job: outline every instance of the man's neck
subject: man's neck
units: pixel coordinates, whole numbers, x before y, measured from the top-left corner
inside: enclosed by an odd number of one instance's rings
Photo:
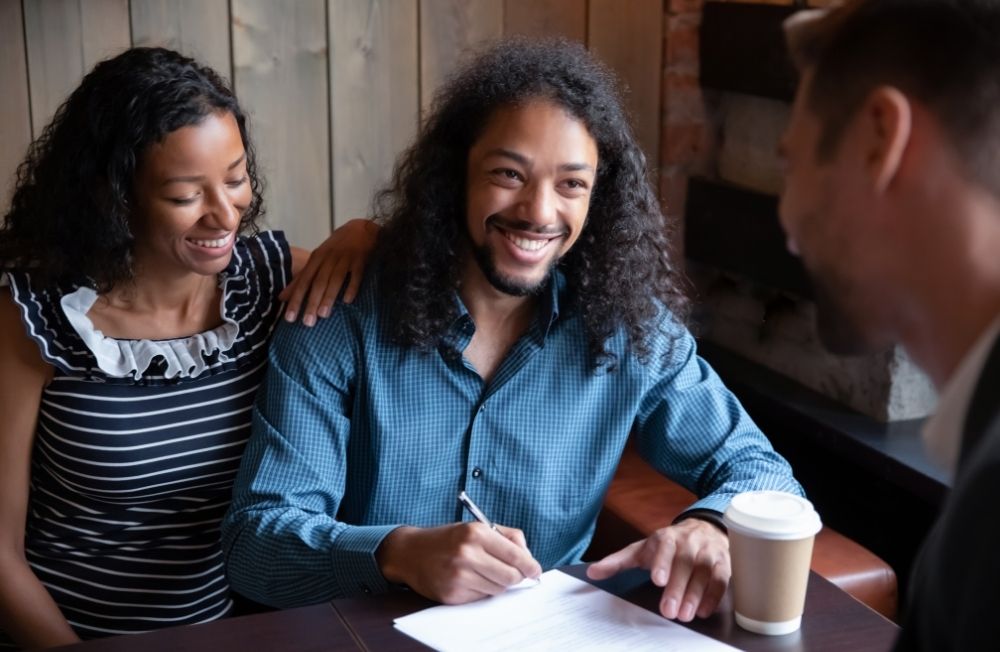
[[[912,297],[903,310],[901,334],[902,343],[914,359],[930,376],[939,390],[946,384],[979,339],[1000,315],[1000,233],[1000,213],[994,206],[960,206],[966,210],[960,228],[957,216],[952,228],[959,228],[963,236],[954,247],[936,247],[929,243],[920,259],[925,261],[911,281],[911,287],[900,294]]]
[[[463,302],[478,330],[483,329],[490,331],[501,329],[507,332],[516,331],[518,336],[526,331],[535,315],[539,299],[534,295],[514,296],[503,292],[494,287],[486,278],[475,261],[470,259],[465,263],[459,290],[459,294]]]
[[[538,308],[538,298],[534,296],[514,296],[501,292],[490,284],[475,261],[470,259],[464,266],[459,294],[477,329],[464,353],[465,357],[475,368],[485,382],[489,383],[512,347],[529,328]]]
[[[922,325],[909,328],[902,335],[903,344],[918,365],[928,373],[938,389],[943,388],[951,378],[963,360],[979,339],[1000,315],[1000,290],[992,295],[956,290],[956,301],[940,302],[940,307],[927,310],[925,318],[921,319]],[[943,303],[950,303],[952,307],[944,307]]]

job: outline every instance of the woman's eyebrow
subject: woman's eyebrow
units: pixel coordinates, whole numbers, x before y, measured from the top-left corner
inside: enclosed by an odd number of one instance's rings
[[[192,175],[190,176],[179,176],[167,178],[162,185],[166,185],[172,183],[183,182],[181,183],[188,182],[187,183],[200,181],[204,179],[204,175]],[[237,167],[246,157],[245,151],[240,157],[227,166],[227,171],[230,171]]]

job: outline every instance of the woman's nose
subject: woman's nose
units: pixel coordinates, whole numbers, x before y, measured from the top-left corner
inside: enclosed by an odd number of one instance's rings
[[[231,231],[236,230],[242,213],[231,197],[225,190],[214,190],[210,195],[210,200],[207,207],[206,217],[212,220],[212,225],[224,230]]]

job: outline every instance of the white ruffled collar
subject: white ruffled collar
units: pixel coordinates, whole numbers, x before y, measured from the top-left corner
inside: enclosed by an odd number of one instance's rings
[[[225,276],[221,284],[223,289],[220,307],[223,323],[216,328],[187,337],[167,340],[132,340],[109,338],[97,329],[87,314],[99,296],[93,288],[82,286],[61,298],[60,303],[63,311],[73,328],[93,354],[100,369],[109,376],[120,378],[131,376],[136,380],[140,380],[155,358],[162,357],[166,364],[163,374],[166,379],[197,377],[208,367],[206,357],[220,351],[220,362],[226,359],[224,353],[231,349],[239,334],[239,324],[228,314],[226,303],[228,282],[237,277]]]

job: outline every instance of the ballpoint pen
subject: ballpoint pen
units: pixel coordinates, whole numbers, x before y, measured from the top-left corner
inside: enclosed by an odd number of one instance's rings
[[[498,530],[496,526],[463,490],[459,493],[458,498],[460,502],[473,516],[478,521],[487,526],[492,530],[503,536]],[[540,583],[540,578],[525,577],[521,582],[507,588],[511,589],[524,588],[529,588]]]
[[[458,494],[458,499],[462,504],[472,515],[476,520],[496,531],[497,529],[496,525],[491,521],[463,490]]]

